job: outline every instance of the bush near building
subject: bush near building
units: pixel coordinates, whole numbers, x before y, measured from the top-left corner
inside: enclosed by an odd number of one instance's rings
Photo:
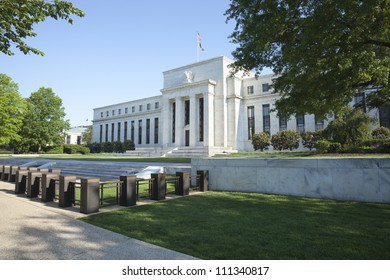
[[[271,143],[274,149],[279,150],[287,150],[285,149],[291,150],[296,149],[299,147],[300,139],[300,133],[294,130],[284,130],[286,131],[281,131],[273,135],[271,139]]]
[[[123,153],[129,150],[135,150],[135,146],[134,142],[130,140],[127,140],[123,142],[118,141],[112,142],[107,142],[99,143],[95,142],[90,145],[89,146],[92,153],[112,153],[114,152],[119,153]]]
[[[261,133],[257,133],[253,134],[252,139],[252,144],[254,148],[254,150],[259,150],[264,151],[264,149],[266,149],[270,146],[270,142],[271,138],[268,132],[261,132]]]

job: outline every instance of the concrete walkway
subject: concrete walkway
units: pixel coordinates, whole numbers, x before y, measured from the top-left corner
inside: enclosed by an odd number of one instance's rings
[[[76,219],[86,215],[71,210],[58,208],[56,203],[43,203],[36,199],[30,199],[22,195],[14,195],[14,184],[0,181],[0,260],[149,260],[171,260],[178,259],[183,260],[196,258],[137,240],[85,223]]]

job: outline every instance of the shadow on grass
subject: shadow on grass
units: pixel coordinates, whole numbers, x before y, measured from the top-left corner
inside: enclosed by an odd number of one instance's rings
[[[88,217],[83,220],[116,232],[204,259],[390,259],[390,205],[349,202],[257,194],[209,192],[204,194],[127,209]]]

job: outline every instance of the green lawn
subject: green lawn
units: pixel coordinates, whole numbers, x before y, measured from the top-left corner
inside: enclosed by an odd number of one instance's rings
[[[218,192],[207,192],[207,193],[120,210],[86,217],[82,220],[128,236],[204,259],[354,259],[390,259],[390,204],[376,204],[302,198],[272,195]]]

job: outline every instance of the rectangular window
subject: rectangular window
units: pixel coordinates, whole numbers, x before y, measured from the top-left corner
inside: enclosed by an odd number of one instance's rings
[[[135,106],[132,106],[132,113],[136,112],[135,111]]]
[[[255,121],[254,110],[254,106],[248,106],[247,110],[248,118],[248,140],[251,140],[253,135],[255,132]]]
[[[71,135],[67,135],[66,145],[67,144],[71,144]]]
[[[175,127],[176,111],[176,104],[174,101],[172,104],[172,136],[171,134],[172,138],[172,143],[175,143]]]
[[[131,128],[131,133],[130,138],[133,143],[134,143],[135,135],[135,121],[131,121],[131,126],[130,130]]]
[[[159,109],[159,102],[155,102],[155,109]]]
[[[139,120],[138,123],[138,144],[142,144],[142,120]]]
[[[318,119],[315,115],[315,129],[316,131],[324,129],[324,120],[320,119]]]
[[[142,112],[143,110],[143,105],[139,105],[139,111]]]
[[[118,109],[118,115],[121,115],[121,109]]]
[[[102,143],[103,137],[103,125],[100,125],[99,139],[99,143]]]
[[[149,102],[147,105],[147,110],[150,110],[151,108],[151,104]]]
[[[109,117],[109,111],[106,111],[106,116]]]
[[[150,144],[150,119],[146,119],[146,144]]]
[[[126,107],[125,110],[125,114],[128,114],[128,107]]]
[[[390,107],[383,107],[379,108],[379,120],[380,126],[381,126],[385,127],[390,128]]]
[[[199,141],[202,142],[204,141],[204,98],[200,98],[199,101]]]
[[[102,119],[104,116],[103,112],[102,111],[100,115]]]
[[[364,92],[360,92],[354,96],[354,107],[357,108],[362,108],[365,113],[366,111],[366,103],[365,94]]]
[[[287,119],[285,118],[279,118],[279,131],[283,131],[287,130]]]
[[[262,92],[265,93],[269,91],[269,87],[270,88],[268,83],[264,83],[263,85],[262,83]]]
[[[265,104],[262,106],[263,114],[263,132],[266,132],[270,134],[270,106],[269,104]]]
[[[127,141],[128,127],[128,122],[126,122],[128,121],[124,122],[124,141]]]
[[[115,110],[112,110],[112,116],[115,116]]]
[[[297,117],[296,115],[297,131],[302,132],[306,131],[305,130],[305,119],[304,115],[298,115]]]
[[[190,100],[185,100],[185,125],[189,125],[190,123]]]
[[[108,130],[109,126],[110,125],[106,124],[105,129],[105,142],[108,142]]]
[[[159,140],[159,118],[155,118],[154,121],[154,143],[157,144],[158,144]]]
[[[114,132],[115,134],[114,129],[114,123],[112,123],[111,126],[111,142],[114,142]]]
[[[253,94],[254,92],[254,86],[248,86],[247,88],[247,92],[248,96],[249,94]]]
[[[77,136],[77,145],[81,145],[81,136]]]
[[[122,141],[120,140],[121,138],[121,124],[122,123],[118,122],[117,133],[117,141]]]

